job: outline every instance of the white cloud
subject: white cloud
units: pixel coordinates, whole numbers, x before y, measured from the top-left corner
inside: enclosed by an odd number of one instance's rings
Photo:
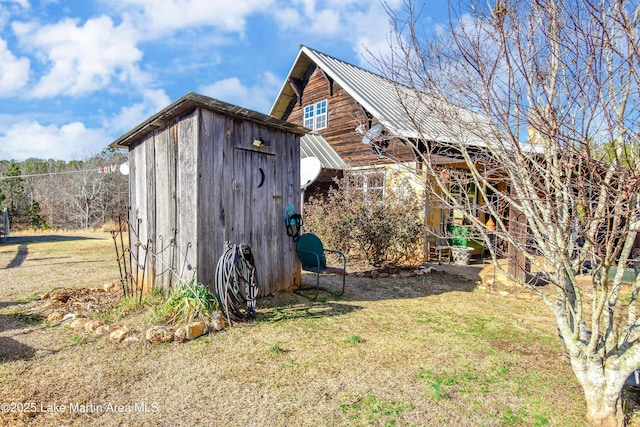
[[[279,25],[280,30],[283,31],[289,29],[295,28],[299,25],[297,23],[302,19],[302,15],[294,8],[282,8],[275,11],[273,15]]]
[[[30,2],[27,0],[0,0],[0,5],[5,4],[16,4],[21,7],[25,9],[29,9],[30,7]]]
[[[170,99],[163,90],[144,90],[142,102],[124,107],[115,115],[102,123],[101,128],[88,128],[84,123],[77,121],[61,124],[54,124],[44,125],[38,119],[30,118],[26,115],[0,115],[0,130],[0,157],[6,159],[23,160],[30,157],[46,159],[75,160],[80,160],[88,158],[97,154],[105,148],[118,136],[126,132],[170,104]]]
[[[339,12],[331,9],[325,9],[317,11],[314,15],[314,18],[309,29],[310,33],[329,35],[334,35],[344,31],[344,27],[342,27]]]
[[[388,36],[390,32],[390,24],[388,15],[379,2],[366,0],[331,0],[327,2],[317,2],[313,0],[294,0],[279,8],[274,8],[272,15],[282,30],[297,32],[302,37],[309,37],[330,39],[338,37],[352,44],[352,48],[357,53],[366,55],[367,50],[375,53],[388,51]],[[401,0],[391,0],[387,3],[390,8],[399,7]],[[361,66],[367,61],[362,60]]]
[[[375,63],[376,59],[387,55],[390,51],[390,45],[391,27],[388,16],[382,8],[375,8],[373,7],[365,12],[355,14],[350,17],[350,25],[354,26],[355,40],[353,47],[354,52],[357,53],[360,60],[360,65],[367,67],[371,67],[371,63]]]
[[[256,81],[260,82],[253,86],[247,86],[240,81],[237,77],[233,77],[217,81],[209,85],[201,86],[198,90],[199,93],[233,104],[267,114],[283,82],[271,72],[266,72],[261,76],[257,76]]]
[[[98,153],[112,141],[102,130],[86,128],[84,124],[79,122],[73,122],[59,126],[53,125],[43,125],[36,121],[22,121],[13,124],[7,128],[5,133],[0,135],[0,147],[2,147],[3,157],[20,161],[31,157],[48,159],[79,160],[87,158]]]
[[[146,39],[154,39],[178,30],[199,27],[215,27],[223,31],[243,34],[246,23],[246,18],[250,15],[270,8],[274,0],[130,0],[104,0],[108,7],[119,11],[134,23],[136,27]]]
[[[5,26],[10,20],[12,16],[17,14],[24,13],[30,10],[30,5],[28,0],[0,0],[0,30],[3,30]]]
[[[164,90],[150,90],[142,90],[143,99],[141,102],[121,108],[118,114],[106,121],[105,126],[113,133],[123,133],[127,132],[135,126],[169,105],[171,102],[169,97]]]
[[[25,49],[34,53],[35,57],[44,62],[48,69],[35,86],[31,94],[34,98],[54,97],[61,94],[75,96],[82,95],[108,87],[114,81],[126,81],[134,77],[138,72],[136,64],[142,57],[142,53],[137,47],[137,34],[126,22],[116,27],[110,17],[103,16],[87,20],[83,25],[79,25],[77,20],[67,18],[55,24],[41,25],[35,22],[13,24],[14,31]]]
[[[29,78],[30,62],[28,58],[18,58],[7,48],[7,44],[4,40],[0,39],[0,96],[5,96],[17,93],[27,84]]]

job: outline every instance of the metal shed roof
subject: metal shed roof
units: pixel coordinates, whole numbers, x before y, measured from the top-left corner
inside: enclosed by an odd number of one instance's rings
[[[392,134],[401,137],[447,142],[456,141],[463,139],[469,143],[483,145],[491,134],[489,122],[483,117],[468,110],[437,100],[403,85],[371,72],[302,45],[299,53],[282,88],[270,112],[275,117],[282,118],[286,112],[290,102],[296,95],[288,82],[292,79],[303,79],[310,66],[314,63],[345,90]],[[443,117],[451,118],[444,121]]]
[[[185,95],[170,105],[138,125],[131,130],[114,141],[109,146],[113,148],[126,148],[154,130],[163,126],[172,119],[197,107],[202,107],[225,114],[256,122],[296,134],[302,135],[310,131],[309,129],[274,117],[208,97],[191,92]]]
[[[323,168],[324,169],[343,170],[348,168],[348,166],[326,140],[319,134],[315,132],[310,132],[300,138],[300,157],[304,158],[313,156],[319,159]]]

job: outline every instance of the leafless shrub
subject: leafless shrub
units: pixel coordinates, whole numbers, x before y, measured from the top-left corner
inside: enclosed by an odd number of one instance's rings
[[[328,247],[334,247],[367,260],[372,266],[379,266],[385,261],[394,263],[415,261],[420,255],[423,231],[422,202],[413,189],[404,181],[384,190],[384,195],[374,192],[359,191],[351,184],[349,174],[341,180],[336,181],[336,185],[324,196],[313,197],[306,203],[304,219],[305,230],[318,234]]]

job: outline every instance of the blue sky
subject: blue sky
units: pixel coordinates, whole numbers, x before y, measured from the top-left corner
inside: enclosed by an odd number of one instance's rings
[[[45,159],[82,160],[98,153],[115,139],[186,93],[192,91],[265,113],[269,110],[302,44],[365,68],[371,68],[367,51],[385,52],[390,31],[388,17],[379,2],[371,0],[0,0],[0,159],[23,160],[30,157]],[[425,2],[423,25],[434,28],[447,22],[446,0]],[[401,7],[402,0],[387,0],[390,7]]]

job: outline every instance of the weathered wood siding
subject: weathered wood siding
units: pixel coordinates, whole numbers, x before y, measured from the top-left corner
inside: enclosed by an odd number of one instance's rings
[[[204,240],[199,246],[198,258],[202,261],[199,267],[199,273],[206,284],[210,286],[214,283],[215,271],[217,262],[222,253],[226,234],[224,228],[226,213],[224,208],[226,204],[226,188],[231,185],[231,178],[223,173],[223,166],[226,160],[224,147],[227,142],[226,131],[230,125],[231,119],[208,110],[200,110],[200,128],[201,144],[199,144],[198,163],[199,174],[198,181],[198,191],[201,195],[199,208],[200,212],[197,219],[200,238]]]
[[[176,194],[176,174],[177,140],[172,135],[169,127],[156,132],[154,141],[155,151],[154,167],[156,184],[156,199],[155,203],[156,215],[156,238],[154,242],[154,251],[157,256],[150,262],[155,265],[156,275],[156,286],[168,289],[178,280],[171,270],[176,264],[176,253],[174,244],[177,230],[176,217],[177,213]]]
[[[228,241],[232,244],[246,243],[253,249],[260,288],[260,296],[299,285],[300,279],[299,262],[295,253],[295,245],[286,234],[283,217],[288,204],[298,205],[300,195],[299,184],[299,144],[297,135],[285,133],[261,124],[232,118],[203,109],[201,113],[201,142],[199,148],[199,213],[198,219],[199,239],[199,260],[206,260],[205,264],[200,263],[199,276],[204,283],[212,285],[217,261],[223,252],[224,241]],[[262,138],[268,146],[259,148],[252,145],[252,141],[257,137]],[[209,242],[206,246],[201,242]]]
[[[140,240],[144,245],[150,238],[152,245],[147,264],[147,284],[168,289],[180,279],[189,280],[194,277],[200,282],[213,288],[216,264],[224,249],[224,242],[249,244],[254,253],[261,296],[300,285],[300,267],[295,251],[295,244],[286,234],[283,216],[288,205],[298,206],[300,201],[299,176],[299,136],[257,122],[239,119],[203,108],[197,108],[175,119],[150,134],[130,148],[130,197],[132,208],[129,219],[134,228],[140,218]],[[252,143],[257,136],[265,141],[265,147],[255,147]],[[131,251],[140,250],[132,242]]]
[[[155,180],[153,175],[153,168],[148,167],[148,161],[153,162],[153,150],[148,147],[153,145],[153,135],[152,134],[130,149],[130,196],[131,210],[129,214],[130,227],[137,233],[137,241],[132,234],[130,244],[130,248],[132,255],[132,272],[134,279],[138,280],[139,285],[143,285],[143,269],[146,286],[154,286],[155,266],[145,265],[143,245],[147,245],[149,241],[155,242],[155,214],[153,205],[155,196]]]
[[[346,163],[355,167],[379,164],[390,163],[389,159],[382,159],[372,150],[371,146],[362,143],[362,135],[356,132],[354,128],[363,123],[368,123],[364,110],[354,98],[337,83],[333,84],[333,95],[331,95],[330,85],[320,69],[315,69],[303,91],[302,103],[298,102],[293,108],[289,116],[284,119],[292,123],[303,125],[303,118],[304,106],[316,103],[325,99],[328,101],[328,128],[317,130],[331,145]],[[392,143],[387,151],[392,156],[407,161],[413,160],[414,156],[406,146],[396,143]]]
[[[200,263],[197,257],[199,243],[197,225],[197,217],[201,213],[198,205],[199,195],[197,190],[198,176],[197,154],[199,141],[198,122],[199,115],[196,110],[181,119],[171,127],[172,137],[177,140],[176,180],[176,217],[177,231],[176,235],[177,249],[177,269],[181,278],[196,278],[201,282],[197,268]]]

